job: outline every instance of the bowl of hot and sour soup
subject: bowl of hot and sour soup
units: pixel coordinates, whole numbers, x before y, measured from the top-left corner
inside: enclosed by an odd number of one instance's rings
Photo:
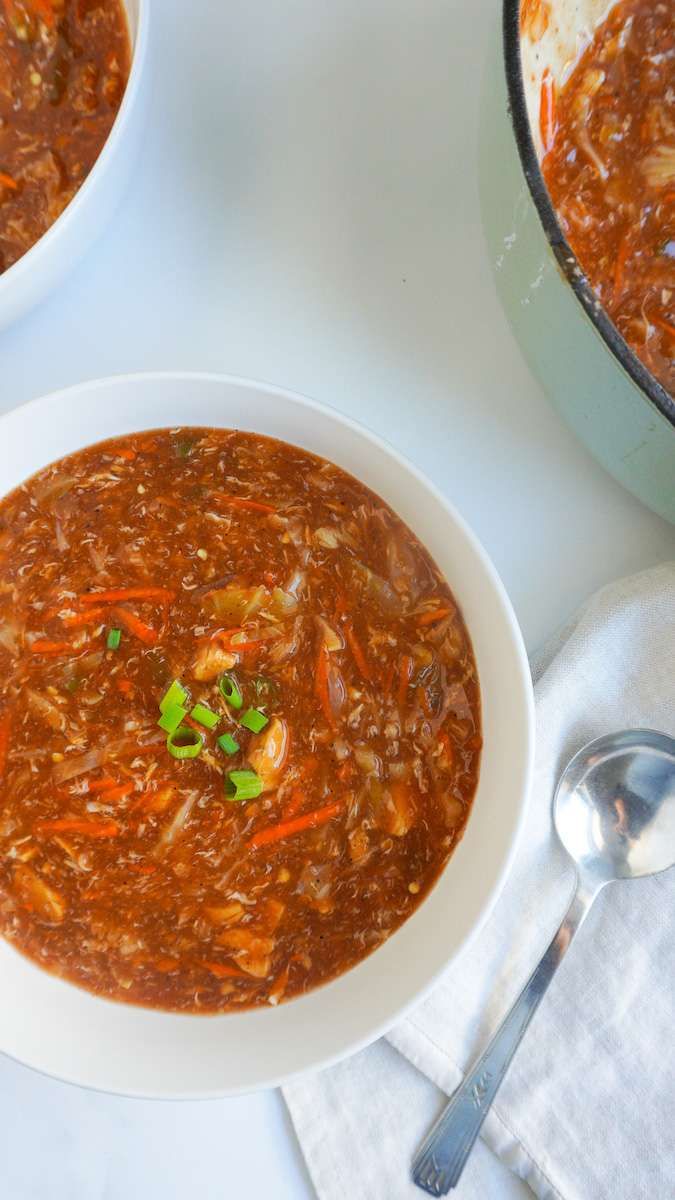
[[[35,402],[2,418],[4,457],[0,473],[0,948],[4,985],[0,1002],[0,1048],[41,1070],[84,1084],[138,1095],[207,1096],[264,1086],[334,1060],[372,1040],[420,998],[485,917],[508,868],[523,811],[531,761],[531,688],[520,635],[500,582],[471,532],[435,489],[381,440],[328,409],[266,386],[213,377],[150,376],[104,381]]]
[[[142,83],[147,45],[150,0],[4,0],[0,7],[0,328],[14,320],[45,295],[61,279],[105,225],[123,193],[135,159],[142,127]]]

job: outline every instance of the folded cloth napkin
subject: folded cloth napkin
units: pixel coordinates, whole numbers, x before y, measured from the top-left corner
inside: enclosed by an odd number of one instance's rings
[[[341,1065],[289,1085],[284,1093],[320,1200],[415,1200],[422,1195],[410,1181],[411,1158],[446,1096],[452,1092],[530,974],[563,915],[573,888],[573,872],[551,826],[551,797],[560,771],[575,751],[592,738],[620,728],[648,726],[675,735],[675,563],[613,584],[595,595],[532,668],[536,683],[537,747],[533,791],[516,863],[493,913],[480,935],[450,967],[429,999],[385,1039]],[[484,1125],[482,1140],[544,1200],[675,1200],[675,869],[656,877],[613,885],[602,893],[536,1015]],[[485,1190],[485,1147],[479,1143],[453,1196],[494,1200],[495,1189]]]

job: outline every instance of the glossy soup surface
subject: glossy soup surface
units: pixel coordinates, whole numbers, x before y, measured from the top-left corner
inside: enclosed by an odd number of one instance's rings
[[[52,971],[105,996],[170,1009],[207,1012],[280,1002],[337,975],[382,943],[425,897],[463,832],[476,786],[481,747],[479,686],[470,639],[450,591],[425,549],[385,503],[342,470],[297,448],[247,433],[191,429],[147,433],[101,444],[51,465],[0,503],[0,930],[19,949]]]
[[[542,92],[542,136],[548,151],[543,162],[543,174],[567,237],[593,287],[624,338],[671,395],[675,395],[675,4],[652,0],[624,0],[616,5],[583,54],[557,98],[545,80]]]
[[[0,273],[10,267],[45,233],[72,199],[93,166],[107,138],[120,105],[127,82],[130,63],[130,41],[122,0],[0,0]]]

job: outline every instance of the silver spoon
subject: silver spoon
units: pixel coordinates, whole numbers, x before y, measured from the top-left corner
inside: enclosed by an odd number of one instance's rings
[[[518,1046],[563,957],[600,891],[612,881],[656,874],[675,865],[675,738],[649,730],[634,730],[604,736],[585,746],[569,763],[558,784],[554,799],[554,822],[561,841],[576,864],[577,887],[564,920],[540,962],[481,1057],[468,1072],[419,1151],[413,1165],[413,1182],[433,1196],[442,1196],[457,1185],[470,1152]]]

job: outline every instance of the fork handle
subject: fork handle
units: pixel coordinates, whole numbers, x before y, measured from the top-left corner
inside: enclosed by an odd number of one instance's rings
[[[468,1157],[518,1046],[572,940],[589,911],[597,892],[590,893],[577,887],[565,917],[538,965],[483,1053],[464,1078],[418,1152],[413,1164],[412,1173],[415,1184],[433,1196],[440,1197],[457,1185]]]

